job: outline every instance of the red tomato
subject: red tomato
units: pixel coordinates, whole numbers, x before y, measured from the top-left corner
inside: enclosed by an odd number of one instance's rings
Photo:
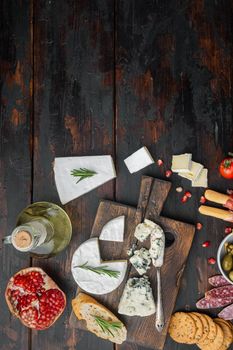
[[[219,167],[219,171],[222,177],[229,179],[233,179],[233,158],[225,158],[221,163]]]

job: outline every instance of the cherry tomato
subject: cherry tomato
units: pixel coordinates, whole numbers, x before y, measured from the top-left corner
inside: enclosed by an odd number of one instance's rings
[[[233,179],[233,158],[225,158],[221,163],[219,167],[219,171],[222,177],[229,179]]]

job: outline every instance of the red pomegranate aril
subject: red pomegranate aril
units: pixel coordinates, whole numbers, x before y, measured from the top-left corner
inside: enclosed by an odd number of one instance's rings
[[[196,225],[196,229],[199,230],[201,230],[203,226],[202,224],[198,222]]]
[[[203,196],[201,196],[200,199],[200,203],[204,204],[206,202],[206,198]]]
[[[202,243],[202,247],[204,247],[205,248],[210,246],[210,241],[206,241]]]
[[[184,195],[189,198],[193,197],[192,196],[191,192],[187,191],[186,191]]]
[[[164,162],[163,161],[162,159],[158,159],[157,161],[157,165],[160,166],[162,166]]]
[[[167,178],[171,177],[172,173],[172,171],[170,170],[166,170],[165,175]]]
[[[214,265],[216,263],[216,259],[212,257],[210,257],[209,259],[208,257],[208,262],[210,265]]]
[[[185,194],[183,197],[182,195],[181,202],[183,203],[187,202],[188,198]]]
[[[225,229],[225,233],[228,234],[232,233],[232,228],[230,227],[226,227]]]

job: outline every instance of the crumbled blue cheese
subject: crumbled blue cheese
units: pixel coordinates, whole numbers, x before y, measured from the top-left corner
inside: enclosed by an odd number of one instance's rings
[[[118,312],[125,315],[132,316],[142,316],[140,317],[148,316],[155,313],[156,308],[149,280],[147,276],[144,276],[139,278],[135,277],[131,278],[128,280],[119,303]]]
[[[162,266],[164,257],[165,239],[165,235],[163,230],[159,225],[155,224],[156,226],[151,234],[150,241],[151,241],[151,245],[149,251],[150,255],[152,259],[152,262],[155,267],[159,267]]]
[[[127,254],[128,256],[132,256],[133,255],[135,250],[136,250],[136,245],[137,244],[133,243],[132,247],[127,250]]]
[[[151,233],[152,232],[156,225],[155,223],[150,220],[146,219],[145,218],[144,222],[137,225],[135,231],[134,236],[141,242],[145,241]]]
[[[140,275],[142,275],[150,268],[151,260],[149,251],[145,248],[141,248],[140,250],[136,250],[135,249],[134,254],[129,260],[134,267]]]

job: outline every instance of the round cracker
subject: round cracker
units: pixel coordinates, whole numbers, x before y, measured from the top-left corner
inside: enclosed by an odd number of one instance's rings
[[[213,320],[222,328],[223,334],[223,343],[219,350],[227,350],[230,346],[232,344],[233,338],[231,326],[225,321],[221,319],[217,318]]]
[[[215,339],[211,341],[208,345],[204,345],[200,343],[197,343],[197,346],[202,350],[219,350],[220,348],[223,344],[224,336],[222,328],[216,323],[217,330]]]
[[[195,336],[195,338],[196,342],[200,341],[202,339],[204,331],[204,326],[202,321],[201,318],[200,318],[194,313],[192,312],[188,314],[194,319],[197,330]]]
[[[217,327],[215,323],[208,315],[204,314],[201,315],[207,320],[209,329],[207,336],[203,341],[199,341],[200,346],[206,346],[210,344],[215,339],[217,332]]]
[[[168,331],[170,335],[173,340],[179,343],[187,343],[192,344],[196,343],[195,336],[197,330],[194,319],[186,313],[182,312],[176,312],[176,313],[172,315],[170,322]]]
[[[202,342],[206,339],[209,333],[209,328],[210,330],[209,324],[206,317],[203,314],[195,312],[192,312],[192,314],[194,314],[198,317],[199,317],[203,325],[203,333],[201,339],[198,341]]]

